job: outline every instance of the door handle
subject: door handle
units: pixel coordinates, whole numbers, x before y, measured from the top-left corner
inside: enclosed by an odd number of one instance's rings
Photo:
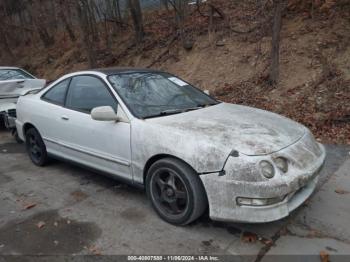
[[[63,115],[64,116],[61,116],[62,121],[63,120],[67,120],[66,121],[70,119],[68,117]]]

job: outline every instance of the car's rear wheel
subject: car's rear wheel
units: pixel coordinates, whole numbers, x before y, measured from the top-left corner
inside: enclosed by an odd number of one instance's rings
[[[47,154],[46,147],[38,131],[34,128],[30,128],[25,134],[26,138],[26,148],[29,156],[31,160],[35,165],[39,166],[43,166],[48,162],[48,158]]]
[[[146,188],[147,194],[155,210],[162,219],[172,224],[179,225],[186,225],[193,221],[203,214],[207,206],[207,198],[205,190],[201,181],[198,175],[191,167],[179,160],[171,158],[164,158],[154,163],[149,170],[146,179]]]

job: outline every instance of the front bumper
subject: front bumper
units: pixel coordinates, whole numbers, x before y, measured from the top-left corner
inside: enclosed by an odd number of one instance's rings
[[[12,129],[16,128],[16,123],[15,125],[16,118],[12,116],[12,115],[7,112],[0,112],[0,118],[4,123],[5,127],[8,129]]]
[[[11,129],[15,128],[16,127],[15,123],[16,117],[16,104],[14,103],[3,103],[1,104],[0,105],[0,116],[1,118],[4,122],[6,128]],[[3,99],[0,101],[3,102]]]
[[[258,223],[275,221],[285,217],[307,200],[316,188],[319,174],[323,166],[325,158],[325,152],[324,147],[320,145],[322,153],[311,170],[306,171],[301,175],[291,176],[290,180],[285,179],[277,182],[268,181],[258,182],[235,181],[226,175],[220,177],[219,173],[213,173],[200,176],[207,193],[209,203],[210,215],[211,219],[221,221],[239,222]],[[264,198],[269,198],[282,197],[282,201],[271,205],[261,206],[237,205],[237,197]]]

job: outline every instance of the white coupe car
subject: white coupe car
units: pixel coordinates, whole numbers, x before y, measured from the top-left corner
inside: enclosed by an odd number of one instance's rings
[[[124,180],[136,186],[144,186],[154,208],[161,218],[172,224],[187,224],[199,217],[209,207],[210,217],[214,220],[254,222],[266,222],[283,218],[300,205],[313,193],[325,158],[325,148],[314,139],[308,128],[280,115],[254,108],[220,102],[175,76],[161,71],[142,69],[113,68],[79,72],[65,75],[38,93],[23,96],[18,100],[16,125],[20,137],[26,141],[27,151],[33,163],[40,166],[44,165],[50,156],[75,162]]]

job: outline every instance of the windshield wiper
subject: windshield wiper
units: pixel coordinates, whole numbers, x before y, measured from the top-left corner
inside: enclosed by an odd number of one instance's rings
[[[196,104],[198,105],[196,106],[201,108],[210,106],[219,104],[219,102],[214,102],[216,103],[208,103]]]
[[[194,110],[200,109],[203,107],[192,107],[194,108],[177,109],[172,109],[161,111],[161,112],[156,114],[143,117],[143,119],[151,118],[156,117],[169,115],[182,113]]]
[[[172,109],[168,110],[165,110],[153,115],[149,115],[142,118],[144,119],[151,118],[160,116],[164,116],[169,115],[181,113],[185,112],[185,110],[181,109]]]
[[[160,112],[160,115],[168,115],[181,113],[185,111],[184,109],[168,109],[170,110],[165,110]]]
[[[156,117],[169,115],[182,113],[195,110],[201,109],[205,107],[215,105],[219,103],[207,103],[209,104],[202,103],[204,104],[199,104],[195,107],[188,108],[182,109],[172,109],[161,111],[161,112],[156,114],[143,117],[143,119],[151,118]]]

